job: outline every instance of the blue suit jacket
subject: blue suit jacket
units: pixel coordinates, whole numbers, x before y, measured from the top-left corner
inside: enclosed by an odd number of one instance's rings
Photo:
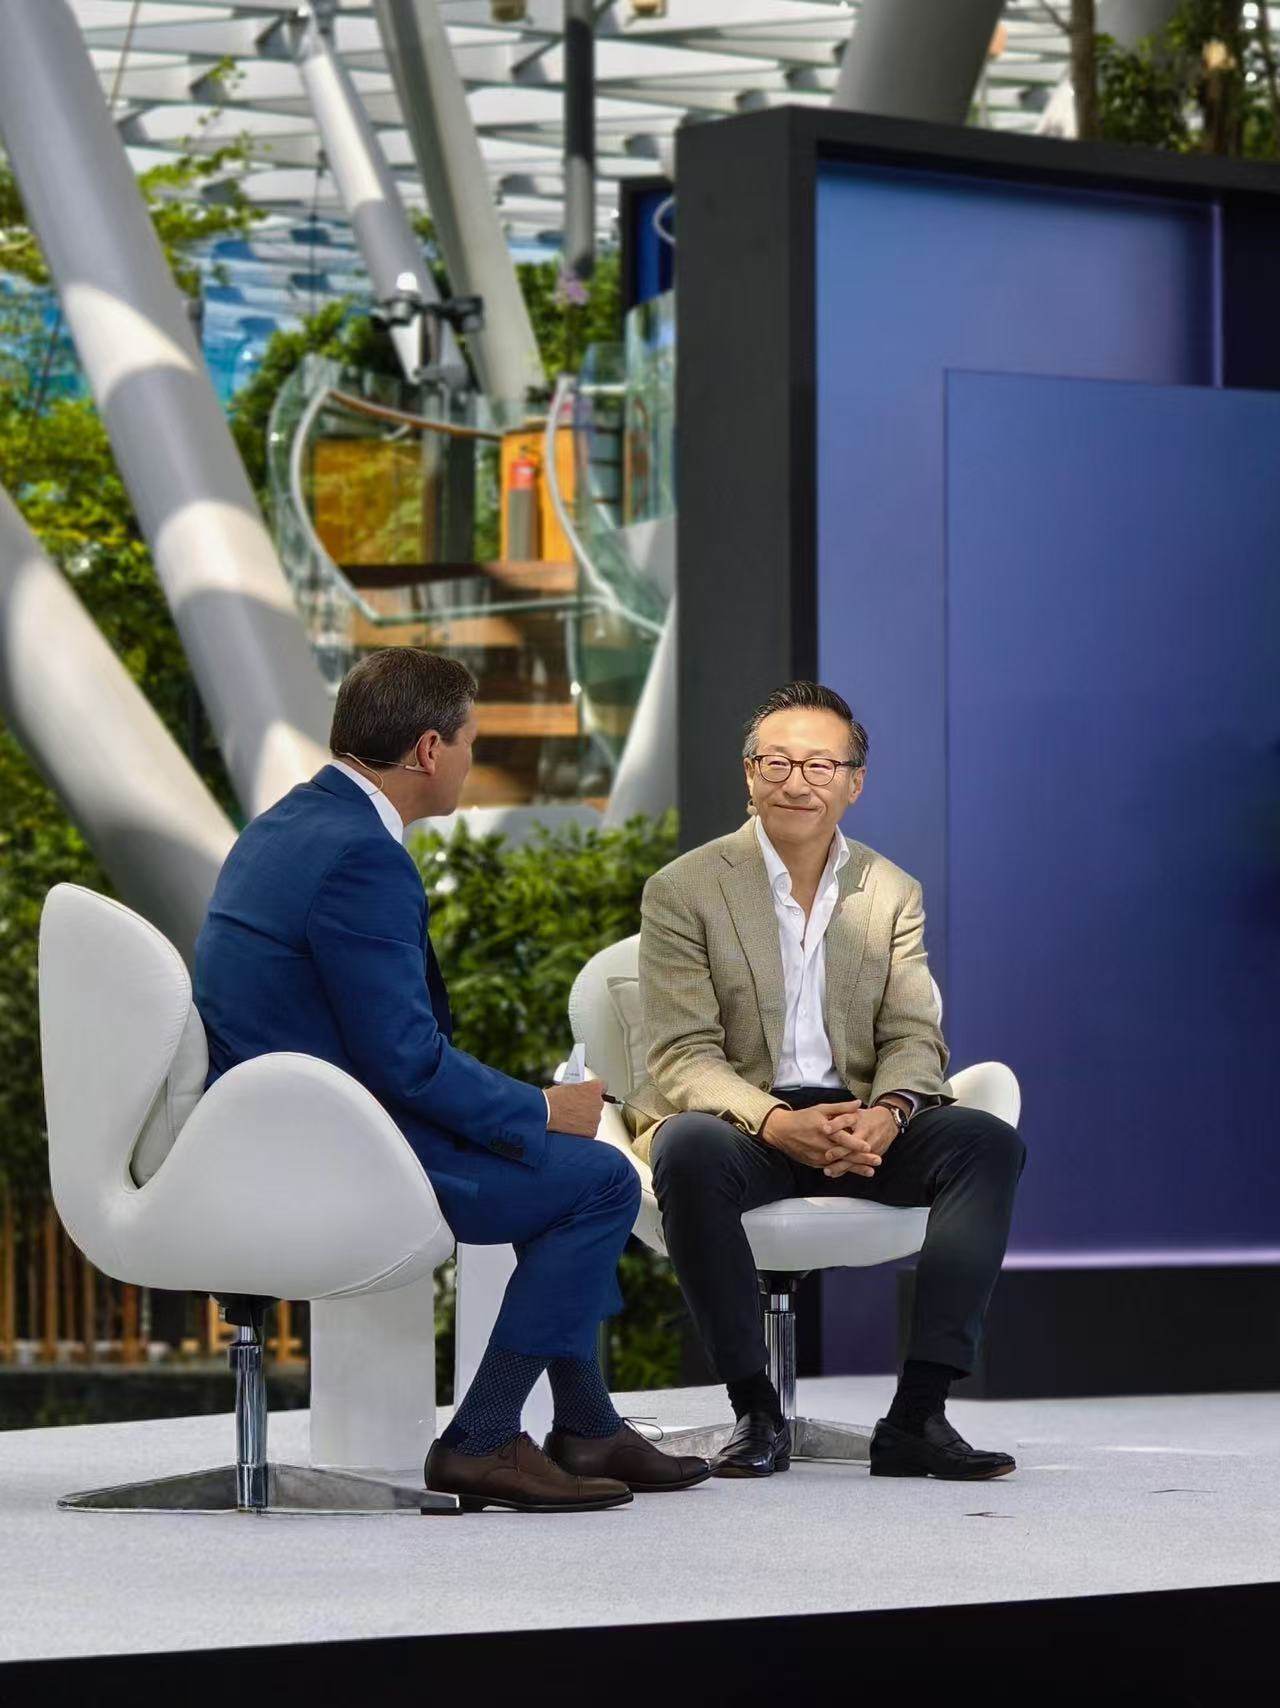
[[[364,1084],[387,1109],[433,1177],[447,1176],[465,1191],[475,1192],[475,1146],[536,1168],[546,1147],[547,1111],[542,1091],[491,1068],[453,1046],[446,988],[428,938],[428,905],[417,866],[387,831],[368,797],[336,768],[328,766],[245,827],[221,870],[196,949],[194,996],[209,1037],[210,1083],[241,1061],[272,1051],[297,1051],[333,1062]]]

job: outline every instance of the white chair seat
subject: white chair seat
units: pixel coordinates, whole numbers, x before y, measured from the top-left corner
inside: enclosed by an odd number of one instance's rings
[[[742,1215],[757,1268],[762,1271],[802,1272],[840,1266],[864,1267],[912,1255],[922,1247],[928,1216],[928,1209],[902,1209],[851,1199],[817,1197],[784,1199]]]

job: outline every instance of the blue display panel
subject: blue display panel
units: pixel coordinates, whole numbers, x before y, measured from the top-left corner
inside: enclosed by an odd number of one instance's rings
[[[818,480],[818,644],[820,677],[844,692],[871,733],[871,764],[866,792],[845,827],[901,864],[924,882],[930,918],[930,952],[946,988],[946,923],[943,488],[945,371],[951,367],[1207,386],[1216,378],[1219,335],[1215,277],[1216,225],[1209,205],[1095,192],[1064,191],[917,172],[829,166],[819,172],[816,196],[816,337]]]
[[[1014,1250],[1160,1251],[1279,1246],[1280,1150],[1272,1114],[1280,1024],[1280,395],[955,373],[946,382],[946,632],[949,1038],[957,1064],[996,1057],[1015,1066],[1024,1091],[1024,1128],[1031,1150],[1015,1222]]]

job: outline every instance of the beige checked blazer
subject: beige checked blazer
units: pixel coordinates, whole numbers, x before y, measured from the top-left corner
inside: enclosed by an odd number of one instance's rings
[[[711,1112],[754,1134],[779,1101],[772,1094],[784,1026],[785,990],[776,913],[753,820],[739,830],[688,852],[655,874],[644,887],[639,955],[641,1000],[647,1051],[647,1077],[628,1099],[628,1120],[639,1156],[646,1158],[661,1120],[680,1111]],[[824,1013],[836,1071],[851,1094],[868,1102],[888,1091],[906,1090],[952,1102],[945,1075],[949,1055],[939,1028],[924,946],[924,915],[920,884],[886,858],[850,839],[850,858],[839,874],[839,898],[825,936],[826,995]]]

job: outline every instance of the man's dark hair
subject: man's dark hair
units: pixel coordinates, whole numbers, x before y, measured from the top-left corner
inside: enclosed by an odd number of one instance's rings
[[[859,768],[866,765],[869,745],[866,729],[856,720],[847,702],[835,691],[820,684],[808,681],[794,681],[776,690],[755,710],[747,724],[743,752],[744,759],[756,754],[760,724],[768,717],[778,712],[794,710],[818,710],[834,713],[848,724],[850,736],[850,760]]]
[[[446,743],[452,743],[468,719],[477,691],[477,682],[468,669],[457,661],[414,646],[388,647],[369,653],[348,672],[338,690],[330,734],[330,748],[336,755],[352,755],[367,763],[388,765],[400,760],[428,730],[436,730]]]

